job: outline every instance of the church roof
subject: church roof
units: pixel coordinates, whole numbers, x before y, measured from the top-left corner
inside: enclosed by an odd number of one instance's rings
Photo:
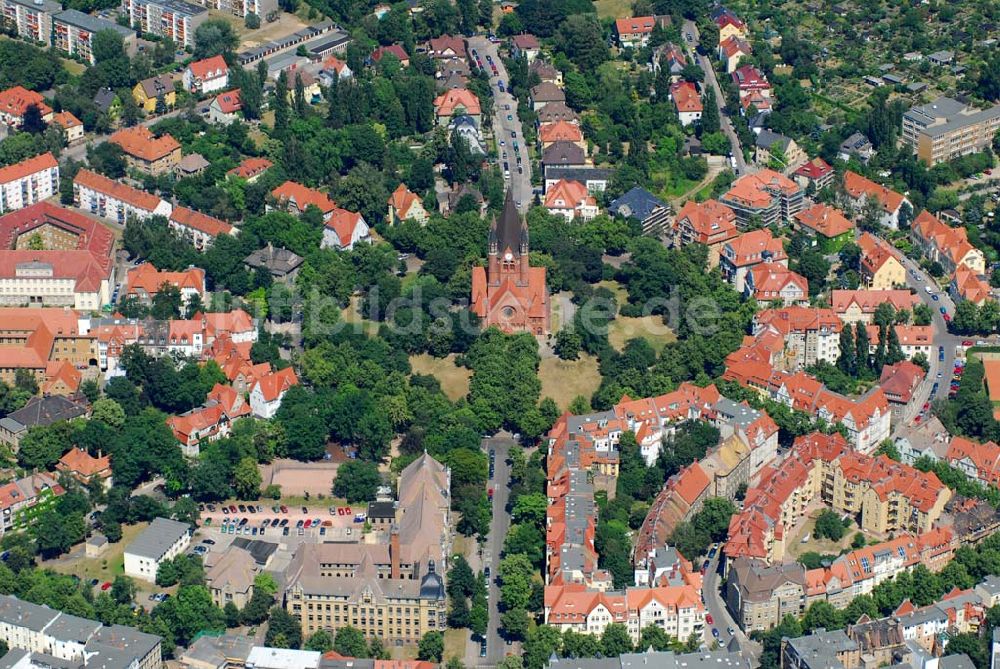
[[[509,189],[506,194],[504,205],[499,221],[494,220],[493,226],[490,232],[491,242],[496,239],[498,251],[502,252],[509,247],[515,255],[519,255],[522,240],[527,242],[528,229],[522,222],[520,215],[514,202],[512,193]]]

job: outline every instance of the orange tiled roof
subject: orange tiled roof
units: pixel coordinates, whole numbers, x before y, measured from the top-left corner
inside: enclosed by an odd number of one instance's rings
[[[755,299],[762,302],[780,298],[780,293],[789,285],[795,286],[803,292],[804,299],[808,299],[808,280],[788,268],[776,263],[760,263],[751,268],[752,279]]]
[[[670,85],[670,93],[672,98],[679,113],[686,113],[701,112],[703,108],[702,103],[695,84],[685,81],[680,81]]]
[[[152,212],[160,205],[161,199],[154,195],[133,188],[86,169],[81,169],[74,180],[75,184],[106,195],[137,208]]]
[[[961,297],[974,303],[980,305],[986,300],[992,297],[992,289],[986,277],[977,273],[965,264],[958,264],[954,274],[953,281],[958,292]]]
[[[271,194],[275,199],[284,204],[293,202],[300,213],[305,211],[309,205],[315,205],[325,214],[329,214],[336,208],[336,204],[324,193],[289,180],[272,190]]]
[[[877,199],[885,212],[892,213],[898,210],[904,198],[903,196],[852,171],[848,170],[844,175],[844,187],[850,197],[856,200],[864,195]]]
[[[233,230],[233,226],[225,222],[210,216],[182,206],[175,206],[170,216],[170,220],[175,222],[182,226],[197,230],[213,237],[224,234],[231,234]]]
[[[557,121],[552,123],[544,124],[539,127],[539,138],[541,142],[546,143],[561,141],[576,142],[582,141],[583,137],[581,129],[575,124],[564,121]]]
[[[45,102],[44,98],[37,92],[28,90],[21,86],[15,86],[0,92],[0,113],[5,113],[18,118],[23,118],[25,112],[29,106],[34,105],[38,107],[43,117],[53,111]]]
[[[60,458],[59,463],[64,470],[81,476],[88,477],[105,472],[110,473],[111,466],[110,461],[110,455],[105,455],[101,457],[96,457],[92,456],[85,450],[78,447],[74,447]]]
[[[209,77],[220,77],[228,74],[228,66],[224,59],[220,54],[209,58],[193,62],[188,66],[194,76],[200,80],[204,80]],[[220,71],[222,74],[215,74]]]
[[[166,283],[179,289],[191,288],[195,289],[202,295],[205,291],[205,274],[203,269],[192,267],[187,270],[179,272],[161,271],[149,262],[145,262],[129,270],[127,276],[128,294],[137,293],[137,289],[141,289],[147,295],[152,296],[159,292],[161,286]]]
[[[727,241],[737,235],[736,216],[731,208],[713,199],[699,203],[693,200],[687,201],[678,213],[676,219],[679,226],[686,226],[693,232],[697,242],[707,245]]]
[[[769,255],[770,262],[778,262],[787,259],[781,240],[774,238],[769,229],[765,228],[744,233],[726,244],[726,255],[736,267],[746,266],[763,262],[764,256]]]
[[[146,126],[138,125],[130,128],[124,128],[111,135],[109,141],[120,146],[125,153],[146,162],[154,162],[181,150],[180,144],[168,133],[156,138]]]
[[[854,229],[854,224],[843,215],[839,210],[822,203],[817,203],[812,206],[795,214],[795,219],[803,226],[827,238],[833,238],[846,233]]]
[[[968,240],[967,232],[964,227],[950,227],[925,209],[913,220],[912,229],[915,234],[938,249],[940,254],[950,259],[955,266],[961,264],[968,254],[977,251]]]
[[[480,103],[478,97],[468,89],[460,88],[446,90],[433,101],[437,116],[450,117],[459,112],[475,116],[481,113]]]
[[[43,171],[57,167],[58,164],[51,152],[47,152],[40,155],[27,159],[15,164],[0,168],[0,184],[6,184]]]
[[[266,375],[258,379],[257,383],[261,390],[265,401],[270,402],[277,400],[287,389],[298,384],[298,379],[292,367],[286,368]]]
[[[231,174],[240,178],[249,179],[261,174],[273,165],[271,161],[265,158],[256,158],[250,157],[244,159],[237,167],[230,170],[227,174]]]
[[[874,313],[878,306],[885,302],[889,302],[898,310],[904,309],[911,310],[921,299],[907,289],[873,290],[860,289],[856,290],[836,289],[831,292],[831,305],[834,311],[839,314],[844,314],[852,304],[856,304],[863,313]]]
[[[561,179],[546,190],[544,207],[552,209],[576,208],[582,206],[597,206],[596,199],[589,192],[584,184],[574,180]]]
[[[647,34],[651,33],[656,23],[655,17],[651,16],[643,16],[639,17],[623,18],[616,19],[615,23],[616,35],[643,34]]]
[[[419,200],[418,196],[410,190],[404,183],[400,183],[395,190],[390,196],[389,201],[389,205],[401,216],[405,218],[413,204]]]
[[[58,112],[53,115],[53,123],[57,124],[65,129],[82,126],[82,122],[74,115],[70,111],[65,111]]]
[[[338,207],[324,225],[336,233],[342,248],[346,248],[350,245],[354,232],[362,220],[361,214],[349,211]]]

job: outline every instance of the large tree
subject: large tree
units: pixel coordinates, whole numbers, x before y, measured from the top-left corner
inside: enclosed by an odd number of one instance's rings
[[[239,39],[235,31],[229,22],[222,19],[208,19],[196,28],[194,39],[195,43],[195,57],[201,59],[211,57],[216,55],[233,53],[239,43]]]

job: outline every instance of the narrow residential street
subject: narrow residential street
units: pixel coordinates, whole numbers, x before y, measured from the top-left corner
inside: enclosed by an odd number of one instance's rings
[[[718,629],[720,634],[719,641],[722,647],[727,648],[734,636],[739,647],[740,653],[748,657],[752,666],[757,666],[762,649],[760,644],[751,640],[736,623],[727,608],[720,589],[724,584],[718,571],[721,552],[721,548],[711,560],[703,580],[702,589],[705,602],[706,613],[712,617],[713,624],[706,623],[705,637],[707,645],[713,639],[712,628]],[[733,629],[734,635],[729,633],[729,629]]]
[[[713,88],[719,113],[721,129],[730,141],[732,155],[736,162],[735,175],[739,177],[755,170],[746,164],[740,142],[733,128],[731,121],[724,111],[725,103],[725,98],[717,79],[711,60],[707,57],[697,53],[698,42],[699,38],[697,29],[693,21],[688,20],[683,24],[682,35],[684,39],[684,46],[689,56],[694,59],[704,72],[705,76],[705,83]]]
[[[488,74],[494,97],[493,131],[496,139],[497,161],[502,173],[504,173],[507,187],[512,190],[513,196],[519,210],[523,213],[527,211],[532,199],[531,174],[531,162],[528,150],[523,138],[522,125],[517,113],[517,100],[509,91],[510,80],[495,44],[485,37],[477,36],[468,39],[471,64],[475,67],[477,58],[481,61],[484,71]],[[497,74],[492,74],[491,63],[496,66]]]

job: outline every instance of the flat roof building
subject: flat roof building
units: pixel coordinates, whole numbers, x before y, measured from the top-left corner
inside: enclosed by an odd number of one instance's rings
[[[976,109],[958,100],[946,97],[940,97],[928,104],[916,106],[904,113],[902,123],[902,141],[912,148],[917,156],[931,166],[971,153],[978,152],[987,147],[1000,129],[1000,104],[984,109]]]
[[[179,555],[190,543],[190,526],[185,523],[158,517],[143,532],[138,535],[126,549],[124,555],[124,570],[126,575],[154,583],[160,563]]]

